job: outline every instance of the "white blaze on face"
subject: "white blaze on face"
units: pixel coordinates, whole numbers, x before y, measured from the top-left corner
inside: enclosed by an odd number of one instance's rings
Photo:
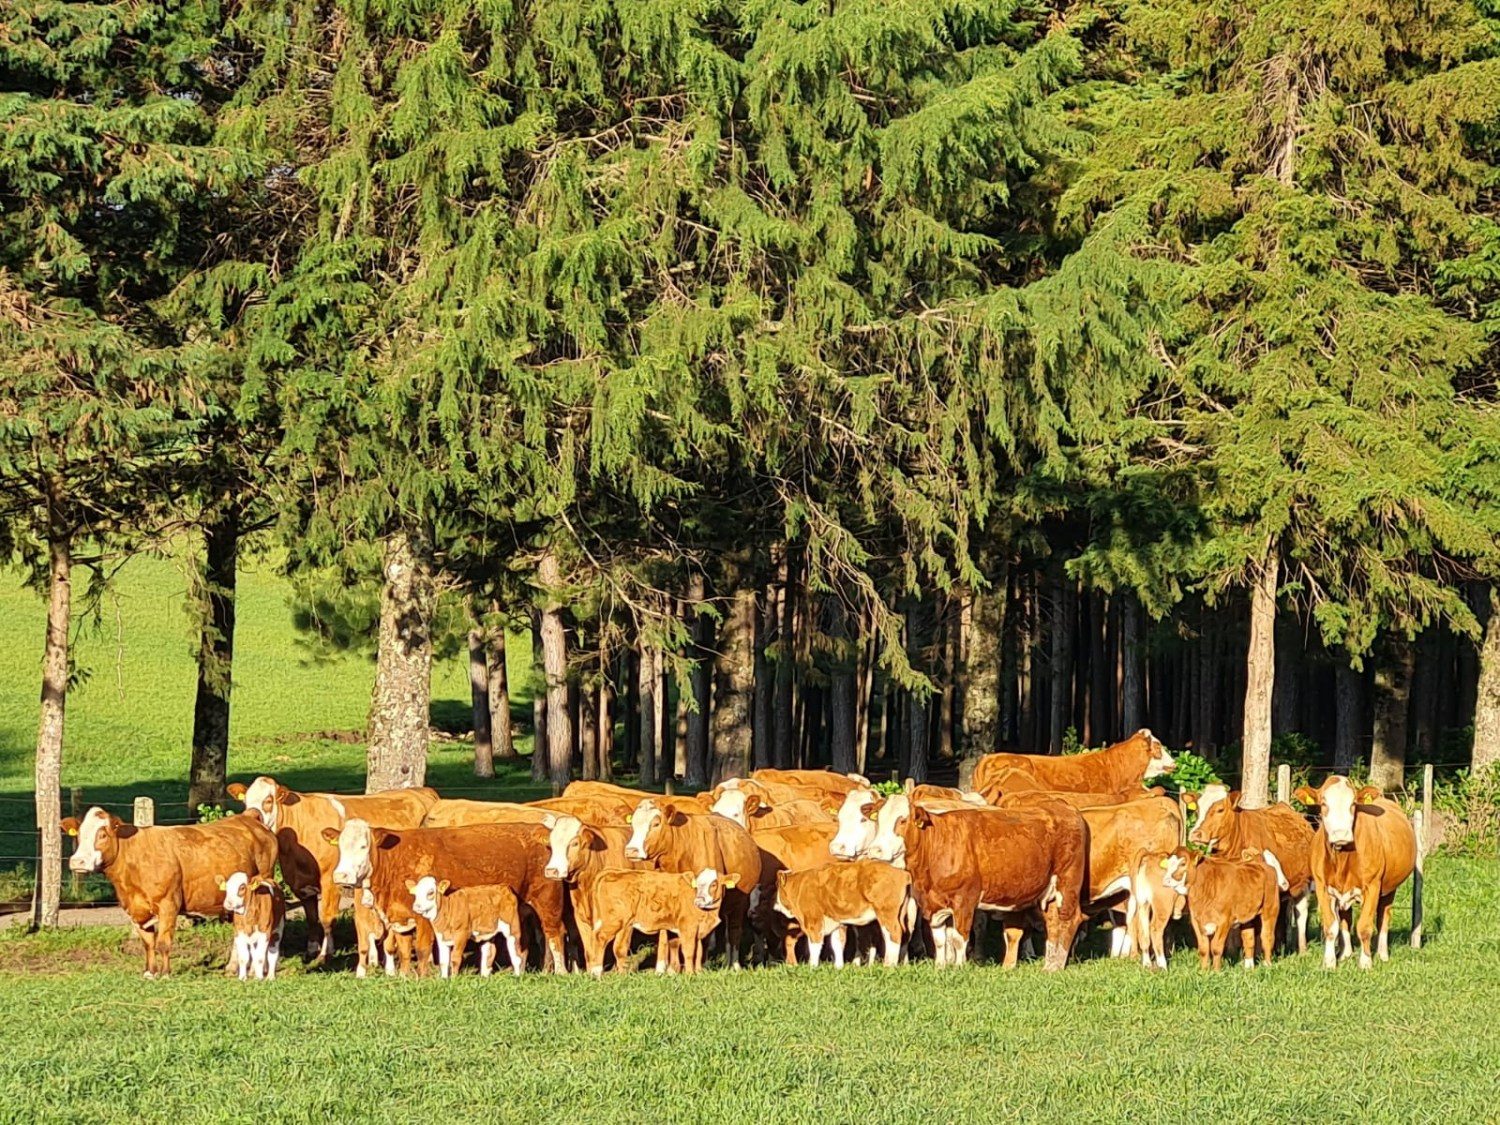
[[[1228,802],[1229,794],[1228,787],[1220,783],[1211,783],[1204,788],[1198,799],[1197,806],[1197,819],[1189,836],[1190,841],[1212,845],[1218,838],[1206,836],[1204,826],[1210,812],[1218,802]]]
[[[631,835],[625,849],[626,857],[635,860],[647,860],[646,845],[647,837],[654,823],[663,815],[650,799],[640,803],[633,812],[630,819]]]
[[[852,789],[845,797],[838,812],[838,829],[830,844],[830,854],[836,858],[847,860],[857,859],[866,854],[875,833],[875,823],[865,815],[864,809],[878,800],[877,796],[871,788]]]
[[[338,859],[333,875],[335,883],[341,886],[354,887],[364,884],[371,875],[371,864],[372,832],[369,824],[362,819],[354,818],[345,822],[338,839]]]
[[[267,828],[274,833],[277,829],[276,782],[271,777],[258,777],[247,787],[244,797],[245,809],[254,809],[259,812]]]
[[[237,914],[244,914],[246,907],[246,891],[249,879],[248,873],[236,871],[226,881],[225,888],[224,909],[226,913]]]
[[[1356,791],[1347,778],[1338,776],[1329,779],[1322,791],[1321,802],[1322,824],[1329,844],[1338,847],[1351,846],[1354,842],[1354,826]]]
[[[577,817],[562,815],[554,819],[549,828],[549,858],[544,869],[544,875],[548,878],[559,880],[565,879],[572,873],[569,857],[570,848],[581,832],[582,823]]]
[[[100,835],[108,828],[109,818],[107,813],[98,806],[89,809],[80,826],[77,838],[77,846],[69,861],[70,870],[77,873],[94,873],[103,868],[103,857],[100,848]]]
[[[723,816],[748,829],[748,818],[745,809],[747,793],[740,788],[724,788],[711,806],[710,812]]]
[[[904,838],[898,830],[899,824],[910,816],[910,800],[905,794],[897,794],[887,798],[877,813],[874,834],[867,853],[872,858],[898,864],[904,859],[906,847]]]
[[[440,903],[440,898],[435,877],[428,875],[418,880],[412,892],[414,913],[431,921],[435,921]]]
[[[1145,776],[1149,778],[1172,772],[1175,767],[1175,760],[1167,749],[1149,730],[1143,728],[1143,732],[1151,748],[1152,755],[1148,762]]]
[[[694,877],[694,899],[696,907],[706,910],[712,910],[720,904],[723,895],[718,885],[719,875],[714,868],[704,868]]]
[[[1166,856],[1162,882],[1164,886],[1180,894],[1187,894],[1186,877],[1186,866],[1181,856],[1174,854]]]

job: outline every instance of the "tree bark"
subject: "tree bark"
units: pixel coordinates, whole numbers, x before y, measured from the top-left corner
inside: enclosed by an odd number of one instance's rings
[[[639,784],[642,789],[653,789],[657,784],[657,769],[662,707],[659,694],[661,684],[660,667],[660,649],[642,641],[639,648],[638,674],[639,728]]]
[[[849,614],[841,599],[835,594],[830,600],[830,632],[837,644],[831,676],[829,710],[830,763],[834,770],[843,773],[857,772],[857,726],[856,713],[859,640],[850,635]]]
[[[1303,650],[1301,632],[1294,614],[1290,619],[1279,620],[1276,641],[1276,656],[1277,668],[1275,680],[1274,723],[1276,734],[1289,733],[1300,730],[1300,672]]]
[[[1091,591],[1088,598],[1089,609],[1090,679],[1090,735],[1086,742],[1089,746],[1099,746],[1112,742],[1111,725],[1112,667],[1106,656],[1106,623],[1109,611],[1107,596],[1098,591]]]
[[[188,800],[190,812],[202,805],[219,803],[225,798],[232,678],[239,519],[238,505],[229,501],[216,518],[204,527],[204,560],[200,630]]]
[[[868,757],[871,732],[871,715],[874,704],[874,686],[876,657],[874,637],[870,637],[860,643],[856,713],[855,748],[857,773],[864,774]]]
[[[773,718],[775,694],[775,672],[767,656],[767,646],[775,642],[778,596],[774,583],[769,583],[758,592],[756,616],[756,637],[754,655],[754,692],[752,718],[752,762],[756,768],[772,766],[775,760],[773,733]]]
[[[1442,649],[1441,638],[1436,629],[1428,629],[1418,638],[1416,659],[1412,683],[1411,718],[1412,731],[1411,744],[1415,762],[1432,762],[1436,759],[1437,737],[1437,700],[1440,689],[1440,673]]]
[[[907,736],[904,747],[906,760],[900,763],[901,776],[919,783],[925,782],[928,775],[928,754],[932,696],[907,692]],[[908,659],[915,670],[928,672],[927,650],[930,638],[928,624],[928,607],[924,600],[914,598],[908,604],[906,611],[906,638]]]
[[[1002,564],[993,588],[972,594],[971,622],[964,668],[965,676],[962,745],[962,757],[974,759],[997,750],[1000,743],[1000,719],[1008,579],[1008,565]]]
[[[1143,610],[1139,599],[1132,594],[1123,594],[1121,629],[1122,671],[1121,703],[1122,719],[1118,735],[1126,737],[1145,726],[1144,667],[1142,648],[1142,626]]]
[[[794,699],[794,653],[796,608],[794,603],[795,565],[790,545],[783,545],[780,567],[780,619],[775,667],[774,742],[774,760],[776,768],[792,768],[796,751],[796,733]]]
[[[474,745],[473,775],[480,778],[494,778],[494,748],[492,730],[490,673],[488,659],[486,631],[478,620],[468,631],[469,674]]]
[[[1363,676],[1342,659],[1335,667],[1335,702],[1336,722],[1334,756],[1334,766],[1336,773],[1347,774],[1361,758]]]
[[[41,704],[35,755],[35,811],[40,840],[35,926],[55,927],[59,920],[62,872],[60,780],[69,669],[69,635],[71,615],[71,540],[67,535],[55,534],[49,541],[49,601],[42,673]]]
[[[711,719],[711,733],[714,762],[713,781],[718,782],[748,774],[751,760],[750,729],[754,666],[753,649],[756,593],[753,586],[736,590],[731,599],[721,627],[714,677],[714,698]]]
[[[1500,587],[1489,588],[1489,611],[1479,655],[1478,688],[1473,716],[1474,736],[1471,770],[1476,775],[1495,767],[1500,761]]]
[[[486,641],[488,649],[487,665],[488,669],[489,713],[494,757],[508,762],[518,757],[515,749],[508,679],[506,629],[497,623],[487,634]],[[498,606],[492,606],[492,612],[498,621]]]
[[[713,641],[706,631],[711,628],[710,619],[698,611],[706,597],[705,579],[701,573],[694,572],[689,578],[687,603],[688,629],[692,647],[689,654],[695,663],[689,684],[697,708],[688,712],[686,734],[687,754],[685,786],[695,791],[709,788],[709,724],[711,700],[710,655],[709,648]]]
[[[548,774],[554,793],[561,793],[570,780],[573,740],[568,701],[566,634],[559,591],[561,586],[560,564],[555,553],[548,548],[539,561],[537,576],[543,592],[541,627],[544,672],[547,686],[547,736]]]
[[[601,676],[597,689],[597,713],[598,721],[596,778],[602,781],[611,781],[613,777],[612,757],[615,743],[615,716],[616,698],[612,671],[601,650]]]
[[[1414,663],[1414,646],[1403,637],[1392,637],[1389,646],[1389,657],[1376,665],[1375,680],[1374,735],[1371,756],[1370,782],[1385,791],[1397,790],[1403,787],[1407,745],[1411,679]]]
[[[1060,563],[1054,566],[1054,602],[1051,626],[1050,676],[1050,715],[1048,753],[1056,755],[1062,752],[1066,728],[1070,725],[1072,713],[1071,694],[1073,655],[1073,623],[1069,610],[1069,582]]]
[[[398,532],[386,538],[376,674],[370,717],[370,736],[367,754],[367,792],[424,785],[429,738],[432,650],[431,627],[435,596],[429,566],[406,532]]]
[[[580,682],[577,689],[577,697],[579,725],[578,740],[580,769],[583,780],[598,780],[598,740],[599,736],[598,709],[598,693],[592,683]]]
[[[1257,570],[1251,590],[1249,638],[1246,654],[1246,684],[1243,709],[1242,744],[1241,807],[1250,809],[1263,808],[1268,802],[1274,690],[1276,676],[1275,643],[1276,604],[1279,581],[1279,554],[1273,546]]]
[[[540,783],[547,781],[549,768],[548,749],[549,744],[548,723],[548,699],[544,666],[541,624],[541,611],[534,608],[532,612],[532,682],[534,686],[533,703],[533,744],[531,762],[531,777],[533,782]]]

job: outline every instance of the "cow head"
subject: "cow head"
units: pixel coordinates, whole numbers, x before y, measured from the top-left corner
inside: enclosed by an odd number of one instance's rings
[[[1195,863],[1196,854],[1185,848],[1178,847],[1159,861],[1162,871],[1162,884],[1169,889],[1186,896],[1188,877]]]
[[[870,858],[888,862],[898,867],[904,867],[907,848],[903,829],[909,820],[913,827],[924,829],[932,823],[930,813],[920,805],[913,804],[904,794],[897,794],[887,798],[876,811],[875,832],[867,852]]]
[[[340,886],[353,888],[366,885],[372,873],[373,853],[389,836],[384,830],[373,828],[364,819],[352,818],[346,821],[342,829],[324,828],[322,834],[324,840],[338,847],[338,858],[333,874],[334,882]]]
[[[674,806],[660,806],[652,799],[647,799],[639,804],[627,820],[632,831],[625,849],[626,858],[641,861],[651,859],[661,854],[665,846],[664,835],[669,828],[680,827],[686,823],[686,815]]]
[[[1306,786],[1299,787],[1294,795],[1301,804],[1319,808],[1322,827],[1329,846],[1341,850],[1354,847],[1354,827],[1357,805],[1370,803],[1381,797],[1381,789],[1368,785],[1356,790],[1348,778],[1341,775],[1330,775],[1317,790]]]
[[[738,883],[738,875],[730,874],[722,876],[713,868],[704,868],[695,875],[685,872],[682,876],[694,889],[694,904],[700,909],[707,911],[717,910],[721,905],[724,891],[735,888]]]
[[[837,814],[838,830],[830,842],[830,854],[837,860],[854,860],[866,855],[875,835],[876,825],[873,819],[882,803],[875,792],[868,788],[858,788],[847,793],[841,802],[831,809]]]
[[[1147,728],[1141,728],[1135,737],[1144,741],[1149,753],[1144,777],[1149,778],[1171,773],[1175,768],[1175,759],[1160,740]]]
[[[763,806],[762,798],[757,794],[738,787],[722,789],[709,807],[709,811],[734,821],[744,828],[749,828],[749,821]]]
[[[546,813],[542,822],[549,832],[549,856],[544,872],[545,877],[556,880],[564,880],[574,875],[581,867],[585,857],[598,839],[598,834],[576,817]]]
[[[443,898],[451,885],[447,879],[439,881],[433,876],[427,875],[416,881],[407,880],[405,884],[407,891],[413,895],[413,913],[431,922],[436,920]]]
[[[69,871],[81,874],[100,872],[113,863],[118,853],[119,841],[134,835],[137,829],[97,806],[89,809],[81,822],[71,816],[60,823],[64,832],[77,838],[76,848],[69,860]]]
[[[1189,842],[1206,845],[1211,848],[1228,834],[1239,800],[1239,793],[1230,791],[1227,786],[1220,783],[1208,784],[1199,794],[1184,790],[1183,796],[1187,809],[1196,811],[1197,819],[1188,835]]]
[[[226,879],[220,878],[218,882],[219,889],[224,892],[223,911],[227,914],[244,914],[248,900],[250,876],[245,872],[237,870]]]
[[[263,822],[270,831],[276,832],[278,827],[278,810],[293,794],[269,776],[259,776],[247,786],[240,783],[232,783],[225,788],[231,798],[242,801],[248,810],[253,810],[259,813]]]

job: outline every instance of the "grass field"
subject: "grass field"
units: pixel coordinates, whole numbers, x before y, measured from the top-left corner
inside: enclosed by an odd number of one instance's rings
[[[41,937],[0,936],[0,1024],[14,1030],[0,1056],[0,1115],[12,1120],[237,1119],[432,1121],[467,1119],[590,1121],[687,1120],[803,1121],[1024,1119],[1494,1121],[1500,1048],[1493,1021],[1500,999],[1500,891],[1493,862],[1440,859],[1428,871],[1428,945],[1418,954],[1399,943],[1388,965],[1324,973],[1317,953],[1256,969],[1201,973],[1191,953],[1179,952],[1167,973],[1151,974],[1134,964],[1091,959],[1048,977],[1033,962],[1009,974],[989,965],[939,972],[932,968],[715,971],[698,978],[490,978],[356,981],[348,972],[304,973],[296,959],[273,985],[242,984],[221,977],[228,932],[214,925],[181,934],[179,972],[169,981],[142,983],[137,952],[123,950],[120,931],[83,930]]]

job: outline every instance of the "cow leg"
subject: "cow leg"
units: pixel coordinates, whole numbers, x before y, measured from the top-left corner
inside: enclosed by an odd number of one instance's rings
[[[797,953],[799,933],[789,925],[784,934],[784,960],[787,965],[794,965],[798,964]]]
[[[804,928],[808,943],[808,965],[815,969],[820,963],[824,940],[824,936],[820,930]],[[815,938],[815,933],[819,935]]]
[[[632,937],[632,929],[628,926],[624,926],[614,937],[613,945],[615,960],[615,971],[620,974],[629,972],[630,948]]]
[[[1192,921],[1195,936],[1195,940],[1201,969],[1206,970],[1210,968],[1211,964],[1210,939],[1203,929],[1194,914]]]
[[[1394,903],[1394,895],[1380,899],[1379,905],[1377,957],[1384,962],[1389,961],[1389,949],[1388,945],[1389,929]]]
[[[283,935],[279,932],[272,936],[268,943],[266,951],[267,979],[274,980],[280,957],[280,948]]]
[[[1157,968],[1162,969],[1167,968],[1167,962],[1165,936],[1168,919],[1164,917],[1157,919],[1154,915],[1151,932],[1151,950]]]
[[[1048,897],[1044,898],[1042,912],[1046,935],[1045,971],[1056,971],[1064,968],[1082,923],[1081,904],[1075,900],[1070,906],[1065,894],[1055,888],[1055,875],[1053,888]]]
[[[748,894],[737,891],[723,895],[722,914],[726,944],[726,962],[732,970],[741,969],[740,948],[744,925],[749,903]]]
[[[333,925],[338,913],[341,899],[341,889],[333,882],[331,870],[322,874],[318,891],[312,902],[304,905],[304,914],[308,927],[307,940],[307,955],[317,966],[325,965],[332,952],[333,938]],[[355,895],[363,892],[356,890]]]
[[[1002,958],[1002,964],[1005,969],[1012,969],[1016,967],[1019,959],[1021,947],[1027,931],[1026,927],[1021,921],[1019,916],[1013,916],[1006,920],[1003,929],[1003,934],[1005,946]]]
[[[1291,918],[1295,925],[1296,937],[1296,950],[1298,954],[1305,954],[1307,950],[1307,930],[1311,891],[1305,891],[1302,895],[1291,900]],[[1291,926],[1289,924],[1289,945]]]
[[[493,935],[480,943],[480,975],[485,978],[491,975],[498,952],[498,935]]]
[[[1349,959],[1353,954],[1353,948],[1351,938],[1351,925],[1353,910],[1351,906],[1346,908],[1341,912],[1340,927],[1340,934],[1342,942],[1342,952],[1340,956],[1340,961]]]
[[[1255,965],[1255,960],[1257,932],[1264,922],[1248,924],[1240,928],[1240,936],[1243,953],[1242,966],[1247,969],[1253,969]],[[1274,940],[1274,927],[1273,933],[1265,940],[1269,941]]]
[[[1320,926],[1324,941],[1324,968],[1329,971],[1337,967],[1337,945],[1340,925],[1338,912],[1325,886],[1319,884],[1316,889]]]
[[[1380,911],[1380,886],[1377,882],[1363,889],[1359,915],[1356,928],[1360,946],[1359,966],[1363,969],[1369,969],[1373,966],[1372,949],[1372,940],[1374,936]]]
[[[248,974],[250,943],[249,934],[236,932],[232,944],[232,966],[237,966],[238,979],[244,981],[248,979]]]
[[[845,961],[844,955],[848,934],[847,927],[838,924],[829,935],[828,940],[833,954],[835,969],[844,969]]]

